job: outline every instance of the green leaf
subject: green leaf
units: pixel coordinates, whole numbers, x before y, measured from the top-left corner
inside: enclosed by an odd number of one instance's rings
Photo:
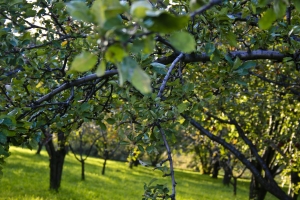
[[[157,116],[154,111],[150,110],[149,109],[151,116],[152,114],[153,118],[157,118]]]
[[[205,46],[205,52],[206,52],[208,56],[210,56],[214,53],[215,49],[215,48],[214,44],[211,43],[207,43]]]
[[[148,37],[140,39],[140,38],[133,41],[132,45],[131,46],[131,51],[135,53],[140,53],[141,51],[145,54],[149,54],[153,52],[153,49],[155,49],[155,41],[153,37],[149,36]]]
[[[7,137],[4,133],[0,132],[0,146],[2,144],[6,144],[7,140]]]
[[[146,149],[147,153],[150,154],[154,151],[155,147],[151,146],[147,146]]]
[[[148,186],[152,186],[150,185],[159,179],[154,178],[152,179],[151,180],[148,184]]]
[[[242,62],[239,57],[237,57],[234,62],[233,65],[232,69],[235,70],[239,68],[242,64]]]
[[[144,18],[146,15],[146,11],[151,10],[152,10],[152,5],[147,1],[135,1],[137,2],[133,2],[131,6],[130,13],[133,17],[140,18]]]
[[[15,136],[16,135],[16,131],[14,130],[10,130],[3,128],[1,129],[3,130],[1,130],[3,134],[9,137]]]
[[[35,17],[36,13],[36,10],[34,10],[31,8],[30,8],[26,10],[25,15],[27,17]]]
[[[0,119],[0,124],[4,125],[10,129],[13,129],[15,127],[16,123],[15,119],[10,117],[8,117]]]
[[[184,84],[183,88],[184,92],[188,92],[193,91],[195,86],[194,87],[194,83],[187,83],[185,84]]]
[[[242,75],[246,75],[248,74],[248,70],[255,66],[256,66],[256,62],[254,61],[247,61],[245,62],[239,67],[238,68],[236,71],[239,75],[244,76]]]
[[[296,6],[297,11],[300,12],[300,1],[299,0],[295,0],[293,1],[295,8]]]
[[[168,73],[167,72],[166,65],[159,63],[154,62],[154,63],[149,64],[153,67],[153,70],[159,74],[160,74],[164,75]]]
[[[112,118],[108,118],[107,120],[106,118],[106,122],[111,125],[115,124],[116,121]]]
[[[275,0],[273,6],[273,8],[277,18],[279,18],[283,17],[286,13],[286,6],[287,8],[286,2],[285,4],[283,0]]]
[[[85,51],[75,57],[71,65],[71,71],[84,72],[91,70],[96,64],[97,62],[97,56],[89,52],[85,52]]]
[[[104,25],[107,20],[118,16],[125,11],[125,7],[124,7],[120,4],[119,0],[97,0],[95,1],[94,1],[92,6],[91,8],[91,12],[94,16],[96,21],[101,28],[104,28]]]
[[[4,149],[2,145],[0,145],[0,155],[4,155],[6,157],[10,156],[9,155],[9,153]],[[0,156],[0,157],[1,157],[2,156]]]
[[[229,44],[232,46],[236,47],[237,45],[237,41],[236,36],[233,32],[229,32],[225,34],[225,37]]]
[[[190,9],[194,10],[192,11],[196,10],[201,7],[205,5],[206,3],[207,5],[207,1],[203,0],[190,0],[190,5],[189,3]]]
[[[67,10],[73,18],[77,20],[81,20],[89,23],[92,22],[93,22],[93,18],[89,11],[89,9],[86,4],[85,2],[81,1],[72,1],[66,4],[67,8]]]
[[[142,160],[138,160],[141,165],[145,167],[151,166],[149,165],[151,164],[141,161]]]
[[[188,107],[188,103],[181,103],[181,104],[177,106],[178,112],[181,113],[185,111]]]
[[[298,25],[294,26],[293,27],[291,30],[291,32],[290,30],[288,35],[291,36],[292,34],[296,35],[294,34],[299,34],[300,32],[300,26],[296,26]]]
[[[107,129],[106,125],[102,122],[100,121],[96,123],[100,126],[101,130],[106,131]]]
[[[121,63],[119,64],[117,64],[117,66],[119,73],[119,79],[121,87],[123,85],[126,80],[131,81],[131,79],[133,75],[135,68],[139,67],[138,66],[138,63],[133,59],[130,57],[125,57]]]
[[[258,0],[258,6],[262,7],[266,6],[267,3],[269,3],[269,0]]]
[[[122,62],[123,58],[127,56],[128,55],[126,51],[120,46],[122,45],[114,44],[116,45],[112,45],[109,47],[108,48],[105,53],[105,58],[108,62],[112,62],[116,64],[116,63],[121,62]]]
[[[131,82],[133,86],[143,94],[147,94],[152,92],[151,83],[150,77],[139,67],[137,67],[134,71]]]
[[[228,62],[230,66],[233,66],[234,65],[234,61],[232,59],[230,55],[226,54],[224,57],[227,62]]]
[[[115,16],[115,17],[110,18],[106,20],[102,28],[104,28],[104,30],[112,30],[122,26],[123,25],[122,20],[119,16]]]
[[[100,64],[101,65],[98,65],[96,72],[96,74],[97,76],[101,76],[105,74],[106,67],[106,63],[103,59]]]
[[[30,32],[24,32],[21,38],[19,39],[24,40],[30,40],[31,39],[31,35]]]
[[[138,146],[139,151],[141,151],[141,153],[144,153],[144,149],[143,146],[139,145]]]
[[[16,109],[18,108],[14,109],[7,114],[9,116],[14,116],[18,113],[18,109]]]
[[[144,21],[145,25],[147,26],[149,30],[156,32],[165,33],[170,33],[174,31],[180,30],[184,28],[188,25],[189,17],[189,16],[182,15],[180,16],[174,16],[166,12],[162,12],[157,16],[147,16]]]
[[[276,20],[276,15],[273,9],[269,9],[264,13],[263,14],[263,15],[261,19],[260,19],[258,23],[260,28],[264,30],[269,29],[274,21]]]
[[[187,53],[191,53],[191,52],[195,51],[196,43],[194,38],[190,33],[183,31],[181,32],[176,32],[172,34],[171,35],[169,39],[171,44],[173,47],[181,52]]]

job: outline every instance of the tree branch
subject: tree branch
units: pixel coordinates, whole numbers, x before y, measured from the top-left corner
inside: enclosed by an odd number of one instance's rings
[[[193,12],[190,14],[190,18],[193,18],[197,15],[202,14],[202,13],[216,5],[221,3],[223,1],[221,0],[209,0],[211,1],[207,4],[203,6],[197,10]]]
[[[251,71],[249,71],[249,74],[257,77],[262,80],[271,84],[273,84],[283,87],[288,90],[293,94],[299,96],[300,96],[300,92],[294,89],[292,86],[299,86],[299,84],[291,84],[283,82],[279,82],[272,80],[260,75],[255,73]]]
[[[69,146],[71,150],[71,151],[74,155],[77,161],[78,160],[80,163],[81,161],[82,160],[78,158],[74,150],[71,145],[70,143]]]
[[[175,188],[177,183],[176,184],[174,173],[173,162],[170,148],[166,138],[165,132],[164,131],[160,125],[161,124],[157,122],[156,125],[158,128],[162,136],[165,146],[167,150],[168,159],[170,168],[170,174],[172,181],[172,194],[170,196],[172,200],[175,200],[176,198],[176,192]]]
[[[268,59],[270,60],[281,61],[285,58],[287,57],[291,57],[293,56],[289,54],[285,54],[278,51],[268,50],[255,50],[250,52],[246,51],[232,51],[227,54],[228,55],[233,58],[238,57],[242,60],[246,61],[247,60],[264,60]],[[182,62],[188,63],[199,62],[206,62],[211,61],[209,56],[207,54],[203,53],[193,53],[189,54],[184,54],[184,57],[182,58]],[[161,63],[166,65],[172,63],[173,61],[178,55],[178,54],[173,53],[175,54],[170,55],[170,56],[158,58],[155,62]]]
[[[265,172],[266,176],[269,180],[273,182],[273,177],[268,167],[265,163],[262,158],[258,153],[257,149],[256,148],[252,142],[249,138],[247,138],[245,133],[241,127],[235,119],[230,119],[230,121],[234,124],[236,128],[238,133],[239,133],[239,137],[243,139],[243,140],[249,147],[251,151],[254,155],[256,158],[256,159],[261,166]]]
[[[165,88],[170,75],[177,62],[181,61],[179,60],[182,59],[183,55],[183,53],[180,53],[178,57],[177,55],[177,57],[172,63],[166,75],[163,80],[163,83],[162,83],[159,91],[157,97],[160,97],[161,99],[162,95],[162,94]]]
[[[45,47],[49,45],[53,44],[53,42],[66,40],[67,39],[85,38],[88,36],[86,35],[81,35],[77,36],[71,35],[65,35],[55,40],[52,40],[48,42],[42,44],[31,46],[26,47],[22,48],[14,48],[14,49],[10,51],[6,51],[5,53],[7,54],[12,53],[20,53],[24,51],[25,50],[29,50],[38,48]]]
[[[59,93],[71,87],[77,86],[86,82],[94,80],[98,78],[100,78],[95,74],[91,74],[73,81],[69,82],[70,83],[65,83],[60,86],[49,93],[40,98],[36,101],[33,103],[36,105],[48,100],[58,93]],[[107,77],[112,76],[118,73],[117,70],[109,70],[111,71],[106,71],[106,72],[103,76],[99,77],[102,79]]]
[[[29,106],[31,107],[36,107],[36,106],[41,104],[42,102],[50,100],[52,97],[61,92],[65,90],[82,84],[86,82],[94,80],[98,78],[103,79],[114,75],[118,73],[118,71],[116,70],[108,70],[110,71],[106,71],[106,72],[103,76],[99,77],[95,74],[88,75],[86,76],[70,82],[62,84],[62,85],[55,89],[51,92],[38,99],[37,101],[33,102],[33,104]],[[23,118],[28,115],[31,111],[32,110],[28,111],[27,111],[20,115],[17,119],[19,120]],[[72,94],[71,95],[72,97]]]

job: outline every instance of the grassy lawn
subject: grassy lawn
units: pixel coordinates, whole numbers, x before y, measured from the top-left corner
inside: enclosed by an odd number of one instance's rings
[[[170,177],[162,178],[160,171],[154,171],[150,168],[139,166],[133,169],[129,169],[127,163],[112,161],[108,161],[105,177],[101,175],[102,164],[103,160],[95,158],[88,158],[86,162],[86,181],[80,181],[80,163],[76,161],[72,153],[66,156],[61,186],[59,193],[49,191],[49,165],[47,153],[43,150],[41,155],[35,155],[35,151],[31,151],[26,149],[11,147],[12,154],[6,161],[3,178],[0,181],[0,199],[11,200],[21,199],[22,200],[41,200],[50,199],[56,200],[71,199],[75,200],[80,199],[121,200],[125,200],[142,199],[143,189],[144,183],[148,183],[153,178],[158,178],[157,183],[166,184],[170,187]],[[239,180],[238,185],[237,196],[233,196],[233,191],[232,187],[223,186],[221,178],[217,179],[213,179],[208,176],[202,175],[190,171],[176,170],[175,175],[177,183],[177,200],[220,200],[232,200],[236,199],[239,200],[248,199],[248,192],[249,182],[245,180]],[[266,199],[270,200],[275,198],[268,194]]]

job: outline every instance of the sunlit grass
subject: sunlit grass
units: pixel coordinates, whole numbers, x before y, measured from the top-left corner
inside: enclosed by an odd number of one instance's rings
[[[105,176],[101,175],[102,164],[103,160],[95,158],[88,158],[86,162],[86,181],[80,181],[80,163],[76,161],[72,154],[66,156],[61,186],[59,193],[49,191],[49,165],[48,156],[46,152],[42,150],[41,155],[35,155],[35,151],[19,148],[11,148],[12,155],[7,160],[4,171],[4,175],[0,182],[0,199],[15,200],[15,199],[26,200],[41,200],[52,199],[50,200],[77,199],[123,200],[142,199],[144,183],[149,183],[153,177],[159,180],[154,183],[166,184],[170,187],[170,177],[163,178],[161,172],[148,168],[140,166],[130,170],[125,162],[108,161]],[[248,199],[248,193],[249,181],[238,181],[237,196],[233,196],[232,186],[223,186],[221,178],[216,179],[194,172],[180,170],[176,170],[175,175],[177,183],[177,199],[182,200],[216,200],[220,199],[225,200],[231,200],[235,199],[239,200]],[[268,195],[267,199],[277,199]]]

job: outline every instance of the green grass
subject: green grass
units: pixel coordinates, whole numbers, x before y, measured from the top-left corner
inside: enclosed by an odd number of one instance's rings
[[[92,199],[109,200],[127,200],[142,199],[143,189],[144,183],[148,183],[153,178],[159,179],[156,183],[164,184],[166,183],[170,186],[170,177],[162,178],[160,171],[154,171],[150,168],[139,166],[133,169],[129,169],[127,163],[112,161],[108,161],[105,176],[101,175],[102,164],[103,160],[95,158],[88,158],[86,162],[86,181],[80,181],[80,163],[76,161],[72,153],[66,156],[61,186],[59,193],[49,191],[49,163],[47,154],[44,150],[40,155],[35,155],[35,151],[31,151],[26,149],[12,147],[11,150],[11,156],[6,159],[7,163],[4,169],[4,175],[0,182],[0,199],[12,200],[39,200],[54,199],[61,200],[65,199],[72,200]],[[220,199],[225,200],[239,200],[248,199],[248,192],[249,182],[245,180],[239,180],[237,192],[237,196],[233,196],[232,186],[223,186],[221,178],[217,179],[213,179],[208,176],[202,175],[198,173],[180,170],[176,170],[175,175],[177,183],[177,200],[216,200]],[[270,200],[275,198],[268,194],[266,199]]]

